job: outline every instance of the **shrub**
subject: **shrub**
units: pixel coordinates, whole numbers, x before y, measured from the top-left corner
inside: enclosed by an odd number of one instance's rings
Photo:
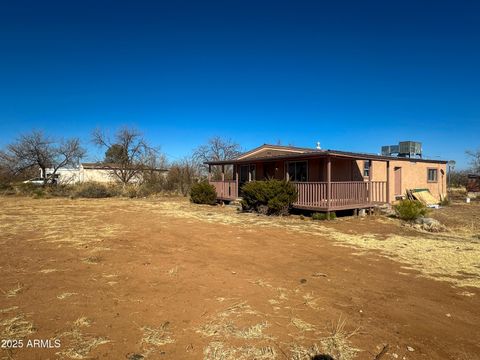
[[[297,191],[293,184],[287,181],[273,180],[249,182],[242,187],[242,208],[247,211],[252,210],[263,214],[274,215],[287,215],[292,205],[297,198]]]
[[[73,192],[74,197],[93,198],[105,198],[115,196],[119,193],[113,188],[100,183],[90,182],[86,182],[88,183],[83,183],[76,186]]]
[[[312,214],[312,220],[325,220],[329,219],[332,220],[336,219],[336,213],[334,212],[330,212],[330,216],[328,218],[327,213],[316,213]]]
[[[217,196],[216,192],[215,187],[207,182],[202,182],[194,184],[191,188],[190,193],[190,198],[191,202],[198,204],[205,204],[212,205],[216,204],[217,200]]]
[[[25,196],[34,196],[38,197],[43,196],[44,188],[44,186],[30,183],[20,183],[16,185],[15,186],[15,190],[18,195]]]
[[[406,200],[401,200],[398,204],[394,205],[395,212],[400,219],[409,221],[414,220],[423,216],[427,213],[428,210],[424,204],[420,201],[412,200],[404,199]]]

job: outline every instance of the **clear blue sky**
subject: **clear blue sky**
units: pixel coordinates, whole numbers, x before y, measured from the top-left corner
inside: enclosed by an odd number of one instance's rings
[[[91,130],[98,126],[112,129],[125,124],[137,126],[152,143],[161,147],[173,159],[183,156],[213,135],[230,137],[247,149],[263,143],[281,143],[313,147],[318,140],[324,148],[378,153],[381,145],[394,144],[401,140],[422,140],[426,156],[457,160],[461,168],[466,165],[465,150],[480,147],[480,2],[476,1],[278,1],[117,1],[20,1],[2,2],[0,13],[0,148],[22,133],[37,128],[57,136],[79,136],[90,149],[90,158],[97,156],[88,141]]]

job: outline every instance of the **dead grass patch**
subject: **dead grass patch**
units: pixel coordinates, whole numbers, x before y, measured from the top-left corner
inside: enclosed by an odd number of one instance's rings
[[[72,359],[86,359],[90,357],[90,352],[99,346],[110,342],[110,340],[102,337],[98,337],[90,336],[83,334],[78,327],[74,327],[71,331],[65,332],[58,337],[69,339],[69,344],[67,348],[63,351],[58,353],[58,355],[62,355]]]
[[[0,313],[5,313],[10,312],[14,310],[18,309],[18,306],[11,306],[13,307],[2,309],[0,309]]]
[[[294,343],[290,350],[291,356],[291,360],[310,360],[314,358],[315,356],[320,355],[322,354],[317,344],[315,344],[310,347],[304,347],[300,345]]]
[[[20,293],[21,293],[24,287],[23,284],[19,283],[15,286],[15,287],[11,289],[6,292],[5,291],[5,296],[9,298],[14,297],[15,297]]]
[[[14,317],[3,321],[0,324],[3,328],[1,332],[1,339],[20,339],[25,337],[35,332],[36,330],[32,322],[26,320],[24,315],[18,315]]]
[[[55,269],[42,269],[44,270],[40,270],[39,272],[45,274],[54,273],[52,272],[56,272],[59,270]]]
[[[270,346],[262,346],[258,347],[252,346],[232,347],[228,346],[221,342],[215,341],[217,342],[211,342],[204,350],[204,360],[245,360],[249,359],[262,360],[273,360],[277,358],[277,354],[274,348]]]
[[[141,340],[142,343],[155,346],[161,346],[175,342],[175,340],[171,337],[171,333],[168,329],[169,325],[169,322],[165,322],[158,328],[153,328],[145,326],[141,328],[144,334]]]
[[[65,292],[63,293],[58,295],[57,297],[58,299],[63,300],[67,298],[72,296],[77,295],[77,293],[69,292]]]
[[[74,325],[77,327],[89,327],[91,324],[91,320],[86,317],[81,317],[74,321]]]
[[[89,264],[97,264],[103,261],[103,258],[99,256],[90,256],[85,258],[84,259],[83,257],[82,262]]]
[[[291,321],[292,324],[298,329],[302,331],[313,331],[315,330],[315,326],[298,318],[292,318]]]
[[[337,360],[351,360],[355,358],[359,350],[353,347],[350,342],[351,337],[358,333],[358,328],[351,332],[347,332],[345,328],[346,324],[346,320],[339,319],[336,324],[332,324],[330,330],[330,334],[320,340],[321,345],[324,352],[330,355]]]
[[[178,276],[179,267],[177,266],[176,266],[172,268],[167,271],[167,275],[171,277],[175,277]]]

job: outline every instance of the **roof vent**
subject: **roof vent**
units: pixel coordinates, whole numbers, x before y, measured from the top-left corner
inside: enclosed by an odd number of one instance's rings
[[[321,146],[319,141],[317,141],[316,145],[316,149],[318,150],[321,150]]]

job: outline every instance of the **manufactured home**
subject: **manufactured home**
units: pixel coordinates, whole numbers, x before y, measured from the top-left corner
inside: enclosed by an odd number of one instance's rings
[[[98,162],[96,163],[80,163],[77,167],[61,168],[58,169],[55,175],[55,182],[61,184],[72,184],[88,182],[109,183],[114,183],[119,181],[118,177],[115,175],[115,171],[119,171],[120,167],[115,164],[111,164]],[[131,182],[136,183],[141,182],[142,178],[141,173],[135,175]],[[53,169],[46,169],[46,175],[42,174],[41,170],[40,178],[44,178],[45,175],[50,179]],[[166,175],[169,171],[166,169],[149,169],[149,171],[154,171]]]
[[[434,197],[440,201],[446,194],[446,161],[432,160],[414,157],[389,156],[341,151],[265,144],[229,160],[207,162],[209,169],[209,182],[216,188],[218,200],[229,201],[242,197],[242,185],[250,181],[270,179],[288,180],[292,182],[298,191],[298,199],[294,204],[294,208],[318,211],[330,211],[369,208],[381,204],[390,204],[404,197],[408,189],[428,189]]]

